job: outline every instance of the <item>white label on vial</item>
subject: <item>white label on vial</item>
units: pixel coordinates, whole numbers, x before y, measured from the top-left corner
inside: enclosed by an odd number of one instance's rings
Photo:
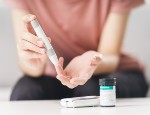
[[[100,86],[100,105],[103,106],[114,106],[116,103],[116,91],[115,86]]]

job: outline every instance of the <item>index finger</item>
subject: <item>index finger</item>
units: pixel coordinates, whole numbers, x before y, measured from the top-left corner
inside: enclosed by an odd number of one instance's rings
[[[35,19],[36,19],[36,16],[32,14],[28,14],[24,16],[23,17],[22,19],[24,23],[24,27],[25,31],[29,31],[30,28],[31,30],[31,26],[30,22]]]
[[[57,74],[63,74],[63,68],[64,58],[62,57],[60,57],[58,61],[58,64],[55,66]]]
[[[29,23],[33,20],[36,19],[36,16],[32,14],[28,14],[24,16],[23,15],[23,19],[22,17],[24,23]]]
[[[61,75],[57,75],[56,77],[59,81],[60,80],[61,83],[66,86],[72,89],[77,86],[76,84],[72,84],[70,83],[70,79],[66,78],[65,77]]]

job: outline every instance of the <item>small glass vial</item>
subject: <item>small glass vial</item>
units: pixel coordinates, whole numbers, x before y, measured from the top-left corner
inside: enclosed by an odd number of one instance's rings
[[[100,106],[105,107],[114,107],[116,103],[116,78],[104,78],[99,80],[100,90]]]

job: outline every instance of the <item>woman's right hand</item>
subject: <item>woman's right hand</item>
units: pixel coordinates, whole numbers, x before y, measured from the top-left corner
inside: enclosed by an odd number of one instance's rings
[[[24,30],[20,39],[18,39],[17,44],[17,48],[20,61],[23,61],[25,66],[31,69],[30,70],[30,71],[35,70],[35,71],[41,69],[42,66],[43,68],[46,62],[47,57],[46,53],[46,49],[44,47],[44,43],[41,39],[36,36],[34,31],[30,23],[30,22],[36,18],[36,16],[31,14],[28,14],[23,17],[24,26]]]

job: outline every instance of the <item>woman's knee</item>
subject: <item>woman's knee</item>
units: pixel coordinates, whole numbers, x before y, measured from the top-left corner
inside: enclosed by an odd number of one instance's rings
[[[16,84],[12,91],[12,93],[10,99],[11,101],[16,100],[39,100],[43,98],[44,97],[44,93],[42,87],[39,82],[41,81],[39,79],[41,78],[32,78],[28,77],[24,76],[26,77],[22,77]]]
[[[132,70],[134,71],[123,71],[112,74],[111,73],[109,77],[111,77],[111,78],[115,77],[117,78],[117,82],[116,89],[117,97],[121,98],[124,97],[124,98],[127,97],[145,97],[148,89],[148,87],[144,74],[140,71],[136,71]]]

